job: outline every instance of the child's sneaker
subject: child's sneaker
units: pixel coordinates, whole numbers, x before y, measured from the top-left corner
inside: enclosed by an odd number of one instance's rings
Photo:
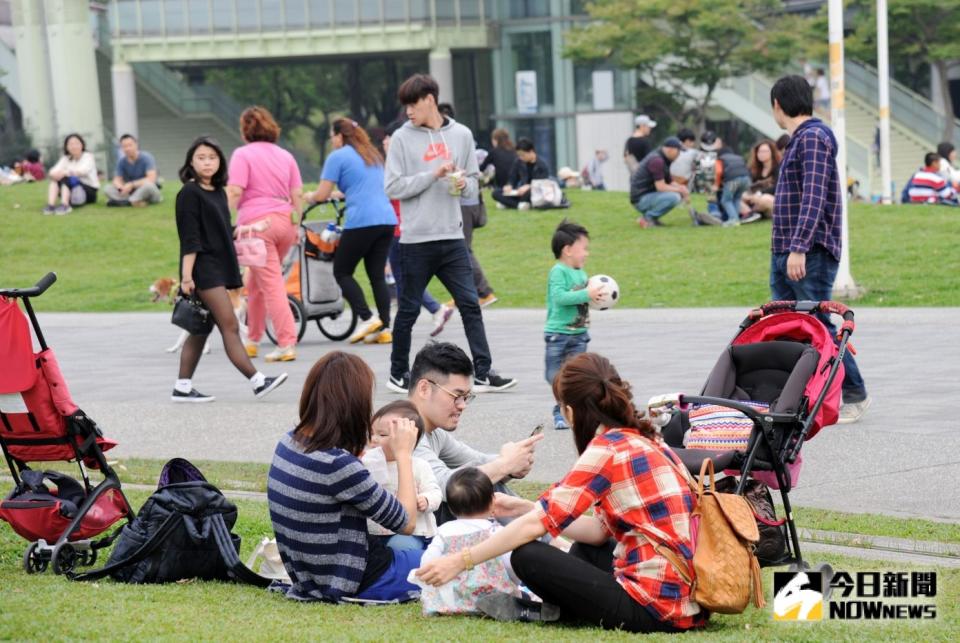
[[[287,362],[296,360],[296,351],[294,346],[290,346],[285,348],[278,347],[273,351],[265,356],[265,362]]]
[[[554,417],[554,426],[555,430],[568,430],[571,428],[563,418],[562,416],[560,417]]]
[[[383,327],[383,323],[377,316],[373,316],[362,324],[348,339],[349,343],[357,343],[363,340],[366,336],[380,331]]]
[[[43,208],[42,213],[44,215],[51,215],[55,214],[55,212],[56,208],[54,206],[48,205]]]
[[[69,214],[73,210],[71,206],[67,205],[59,205],[54,210],[54,215],[64,215]]]
[[[443,305],[433,316],[433,328],[429,335],[432,337],[436,337],[442,331],[454,312],[453,306]]]
[[[258,355],[258,345],[254,343],[245,343],[245,349],[248,357],[252,358],[256,358]]]

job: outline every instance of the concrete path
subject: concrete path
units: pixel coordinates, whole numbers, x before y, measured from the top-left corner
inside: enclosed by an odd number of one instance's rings
[[[325,340],[312,325],[299,348],[299,360],[282,366],[292,379],[265,401],[256,401],[244,379],[231,367],[220,345],[203,358],[194,381],[197,388],[218,398],[209,405],[174,405],[168,401],[179,362],[177,356],[163,352],[179,335],[164,313],[77,314],[71,313],[40,314],[41,323],[49,344],[55,348],[75,401],[121,444],[113,453],[120,457],[188,458],[268,462],[279,435],[294,424],[302,381],[313,362],[330,349],[344,349],[363,355],[379,377],[376,404],[395,399],[382,385],[388,373],[389,346],[350,346]],[[960,499],[951,482],[960,463],[960,440],[954,415],[960,371],[960,345],[954,332],[960,325],[960,309],[874,309],[858,310],[854,346],[874,403],[860,424],[826,428],[804,447],[805,468],[791,497],[796,504],[838,510],[960,521]],[[592,315],[591,349],[611,357],[642,403],[651,395],[675,391],[698,392],[714,362],[736,330],[746,310],[738,309],[668,309],[608,311]],[[461,438],[478,448],[494,451],[506,440],[523,439],[538,422],[549,421],[552,398],[543,376],[542,311],[494,309],[484,312],[496,369],[521,381],[512,392],[481,396],[466,412],[458,432]],[[531,479],[549,482],[562,477],[576,457],[570,434],[550,429],[540,447]],[[455,317],[440,338],[466,345],[459,319]],[[426,342],[429,325],[425,316],[415,330],[413,346]],[[282,370],[259,359],[258,365],[269,375]]]

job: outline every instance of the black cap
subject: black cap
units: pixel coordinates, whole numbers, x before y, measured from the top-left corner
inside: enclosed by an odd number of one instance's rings
[[[683,145],[679,138],[672,136],[664,140],[661,146],[664,147],[670,147],[678,149],[682,149]]]

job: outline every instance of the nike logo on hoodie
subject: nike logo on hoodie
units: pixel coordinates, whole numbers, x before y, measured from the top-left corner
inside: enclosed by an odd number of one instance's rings
[[[448,161],[452,158],[450,152],[444,142],[433,142],[428,145],[427,149],[422,158],[424,162],[429,162],[439,158]]]

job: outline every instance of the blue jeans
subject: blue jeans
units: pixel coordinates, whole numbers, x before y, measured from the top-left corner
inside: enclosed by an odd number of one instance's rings
[[[723,183],[720,201],[720,206],[723,213],[723,220],[728,221],[739,222],[739,208],[742,197],[750,185],[750,177],[744,176]]]
[[[397,601],[404,602],[410,600],[420,591],[420,587],[412,584],[406,580],[411,571],[420,567],[420,562],[423,554],[423,550],[399,550],[393,549],[394,560],[388,569],[368,587],[356,595],[357,599],[384,601]]]
[[[384,546],[394,550],[405,550],[422,551],[426,549],[429,543],[429,538],[422,536],[397,534],[386,536],[370,536],[374,538],[381,540]]]
[[[400,259],[400,245],[398,237],[394,237],[388,255],[388,259],[394,279],[396,288],[398,305],[401,297],[401,287],[402,267]],[[431,314],[434,314],[440,309],[441,305],[430,293],[427,289],[424,288],[422,304]]]
[[[643,194],[633,206],[647,218],[656,219],[664,215],[678,205],[682,200],[681,194],[675,192],[662,192],[656,191]]]
[[[832,289],[839,263],[830,253],[820,246],[814,246],[806,255],[806,275],[799,281],[791,281],[787,276],[786,266],[789,253],[774,253],[771,258],[770,279],[771,296],[773,300],[800,300],[823,301],[832,299]],[[844,403],[857,403],[868,397],[866,387],[853,354],[848,349],[844,355],[843,362],[845,375],[842,386]],[[828,315],[818,314],[818,318],[826,325],[832,337],[836,338],[836,329]]]
[[[562,365],[570,357],[585,352],[590,339],[589,332],[578,334],[552,333],[548,332],[544,334],[545,344],[545,379],[552,386],[554,380]],[[555,404],[553,414],[555,422],[562,418],[560,411],[559,404]]]
[[[394,325],[391,358],[391,375],[399,379],[408,373],[412,328],[420,312],[422,293],[432,277],[436,276],[452,296],[460,312],[474,365],[475,376],[479,379],[485,379],[490,371],[491,359],[468,250],[463,239],[452,239],[402,245],[400,261],[402,269],[399,291],[400,296]]]

